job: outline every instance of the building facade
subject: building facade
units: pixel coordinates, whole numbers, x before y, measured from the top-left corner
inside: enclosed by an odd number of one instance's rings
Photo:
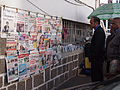
[[[79,67],[80,63],[84,58],[83,49],[82,45],[85,38],[85,37],[89,36],[90,27],[89,25],[89,21],[87,18],[88,16],[93,10],[96,6],[95,3],[97,2],[94,0],[90,0],[90,2],[87,1],[89,0],[67,0],[69,1],[63,0],[0,0],[1,6],[1,12],[0,16],[1,20],[1,24],[0,51],[0,90],[50,90],[55,88],[69,79],[77,74],[78,72]],[[51,47],[50,49],[51,46],[53,50],[55,55],[50,56],[51,52],[50,53]],[[70,44],[74,44],[78,43],[75,41],[78,41],[81,46],[81,47],[76,46]],[[41,34],[41,26],[44,22],[43,29],[46,30],[42,33]],[[3,24],[7,24],[7,29],[11,29],[11,31],[4,31],[6,25]],[[36,70],[36,65],[39,66],[43,66],[38,68],[41,70]],[[41,37],[45,37],[39,42],[39,44],[37,40],[38,39],[43,38]],[[57,43],[56,38],[58,41],[62,41],[62,43]],[[40,20],[40,22],[38,21],[36,26],[36,21],[34,20]],[[19,79],[22,78],[17,76],[23,76],[22,80]],[[18,64],[19,66],[19,75],[18,74]],[[41,47],[37,47],[38,43],[39,45],[41,45]],[[32,23],[33,24],[31,28],[29,27]],[[28,75],[26,75],[30,73],[30,72],[35,72]],[[28,32],[24,30],[32,30]],[[52,65],[48,65],[48,63],[52,63]],[[51,59],[51,62],[47,62],[50,61],[47,59]],[[60,36],[63,34],[64,38]],[[23,28],[24,25],[27,28]],[[49,43],[53,43],[50,46]],[[46,45],[43,48],[42,45]],[[37,63],[41,64],[39,65],[35,64]],[[26,68],[29,66],[30,64],[30,68]],[[12,77],[8,77],[9,74]],[[40,26],[38,29],[37,25]],[[35,54],[36,52],[37,51],[37,55]],[[14,30],[11,28],[15,28]],[[63,46],[59,45],[63,44]],[[40,52],[39,54],[38,52],[39,50]],[[12,55],[14,55],[14,59],[13,57]],[[22,22],[25,21],[26,23]],[[13,52],[10,51],[13,50]],[[10,56],[10,58],[7,57]],[[23,12],[25,13],[20,13]],[[10,25],[9,27],[8,24]],[[16,30],[15,32],[13,31]],[[13,32],[15,33],[10,33]],[[45,35],[40,35],[43,34]],[[67,37],[64,36],[66,35]],[[40,58],[35,58],[38,57]],[[13,68],[11,67],[14,66]]]

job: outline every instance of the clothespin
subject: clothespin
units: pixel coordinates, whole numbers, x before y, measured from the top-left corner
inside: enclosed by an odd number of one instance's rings
[[[28,11],[28,16],[30,16],[30,11]]]
[[[38,13],[36,13],[36,17],[38,17]]]
[[[16,13],[18,13],[18,8],[16,8]]]
[[[57,15],[56,17],[56,21],[58,19]]]
[[[3,5],[3,11],[5,9],[5,5]]]
[[[51,20],[53,17],[54,16],[51,16]]]
[[[47,15],[44,15],[44,19],[46,16]]]

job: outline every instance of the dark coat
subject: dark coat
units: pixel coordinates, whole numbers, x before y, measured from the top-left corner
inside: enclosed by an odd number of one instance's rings
[[[107,49],[107,57],[109,60],[110,61],[114,59],[120,60],[120,29],[117,29],[115,33],[115,35],[113,39],[109,42]]]
[[[85,57],[90,57],[90,47],[91,43],[86,43],[85,46],[84,50],[85,52]]]
[[[95,60],[102,62],[104,61],[104,58],[105,54],[104,56],[105,52],[104,54],[105,50],[105,33],[102,27],[100,25],[94,32],[94,34],[91,41],[90,53],[91,51],[90,59],[91,63],[93,61],[97,61]]]
[[[106,61],[107,59],[107,49],[110,42],[114,37],[116,35],[114,33],[110,33],[112,34],[108,36],[106,40],[106,44],[105,53]]]

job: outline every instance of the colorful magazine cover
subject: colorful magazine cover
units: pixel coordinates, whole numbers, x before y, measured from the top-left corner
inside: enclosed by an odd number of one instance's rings
[[[13,81],[18,80],[19,76],[18,69],[18,64],[19,66],[17,56],[7,56],[6,58],[7,70],[7,74],[8,82],[12,82]]]
[[[5,7],[6,8],[2,7],[1,12],[2,12],[1,15],[1,38],[5,38],[11,33],[15,32],[16,26],[15,27],[16,19],[16,10],[14,9],[9,8]]]

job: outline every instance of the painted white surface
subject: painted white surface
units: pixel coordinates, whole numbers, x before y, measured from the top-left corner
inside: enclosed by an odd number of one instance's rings
[[[100,0],[100,3],[108,3],[108,0]]]
[[[95,2],[96,0],[79,0],[95,8]],[[98,1],[100,0],[97,0]]]
[[[40,8],[46,12],[50,15],[55,16],[63,17],[63,18],[71,20],[85,23],[89,23],[89,20],[87,18],[89,14],[93,11],[92,9],[84,5],[80,6],[73,5],[64,1],[65,0],[28,0],[30,1]],[[34,6],[30,4],[27,0],[0,0],[0,4],[5,5],[12,7],[23,9],[31,11],[43,13],[44,14],[43,12],[42,12]],[[95,6],[94,3],[95,5],[94,1],[96,0],[81,0],[83,1],[87,4],[94,7]]]
[[[100,0],[100,3],[108,3],[108,0]],[[112,0],[113,3],[116,3],[116,0]]]

